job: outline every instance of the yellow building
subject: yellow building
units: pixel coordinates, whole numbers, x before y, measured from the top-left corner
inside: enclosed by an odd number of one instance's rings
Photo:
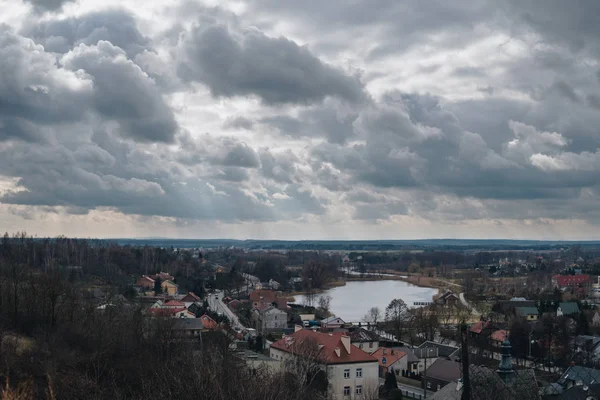
[[[162,281],[161,286],[163,292],[169,295],[176,295],[178,292],[178,285],[177,285],[173,282],[169,280],[167,280],[163,282]]]

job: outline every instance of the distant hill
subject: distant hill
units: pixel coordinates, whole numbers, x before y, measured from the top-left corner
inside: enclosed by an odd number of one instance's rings
[[[295,241],[273,240],[245,240],[223,239],[179,239],[157,238],[139,238],[133,239],[124,238],[107,240],[121,245],[169,247],[178,248],[208,248],[233,247],[251,250],[304,250],[323,251],[327,250],[350,251],[437,250],[450,250],[487,249],[491,250],[530,249],[542,250],[547,249],[555,249],[577,245],[584,247],[600,247],[600,241],[551,241],[529,240],[445,239],[399,240],[309,240]]]

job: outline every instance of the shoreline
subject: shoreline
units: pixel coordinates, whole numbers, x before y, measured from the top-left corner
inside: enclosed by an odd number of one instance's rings
[[[338,280],[330,282],[316,292],[300,291],[296,291],[284,294],[288,302],[295,302],[295,296],[300,296],[310,294],[318,296],[331,289],[338,287],[345,286],[347,282],[364,281],[378,281],[393,280],[402,281],[418,287],[437,289],[438,293],[431,297],[433,302],[447,287],[443,282],[435,278],[417,276],[404,273],[400,274],[395,271],[385,271],[386,276],[378,276],[374,275],[366,276],[356,276],[344,277],[343,280]]]

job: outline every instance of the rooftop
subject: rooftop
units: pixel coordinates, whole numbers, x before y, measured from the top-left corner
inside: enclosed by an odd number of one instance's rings
[[[369,342],[378,341],[380,336],[376,333],[372,331],[362,328],[360,328],[350,332],[349,336],[350,336],[352,342]]]
[[[364,362],[377,362],[377,359],[357,347],[349,344],[348,351],[342,342],[343,333],[334,333],[328,334],[302,329],[271,344],[271,347],[279,350],[294,354],[301,354],[309,346],[318,345],[319,349],[314,351],[318,353],[316,357],[326,364],[340,364]],[[336,350],[339,350],[339,356]]]
[[[439,357],[448,357],[454,353],[458,348],[453,346],[445,345],[435,342],[429,341],[425,342],[418,347],[421,348],[437,348]]]

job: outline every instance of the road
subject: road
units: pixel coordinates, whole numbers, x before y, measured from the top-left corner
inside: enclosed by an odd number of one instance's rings
[[[480,316],[481,314],[474,308],[468,303],[464,296],[464,292],[461,292],[459,295],[460,300],[462,304],[466,307],[471,310],[472,314],[476,316]]]
[[[424,393],[422,389],[417,388],[417,387],[404,384],[399,382],[397,384],[399,389],[401,390],[403,395],[408,398],[414,398],[416,399],[423,398]],[[385,382],[385,378],[379,378],[380,385],[383,385]],[[428,397],[432,396],[434,392],[428,391],[427,392]]]
[[[208,301],[209,307],[212,311],[223,314],[228,318],[230,322],[232,327],[238,327],[241,329],[246,329],[240,322],[238,317],[224,304],[222,300],[224,295],[222,291],[214,291],[216,292],[208,295]]]

